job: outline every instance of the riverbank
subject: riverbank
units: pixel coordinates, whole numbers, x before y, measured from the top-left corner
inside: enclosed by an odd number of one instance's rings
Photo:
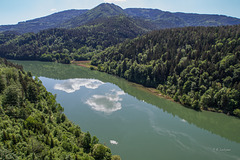
[[[194,110],[193,108],[186,106],[185,106],[179,102],[173,101],[175,100],[171,97],[162,93],[158,90],[154,88],[151,88],[143,86],[143,85],[128,81],[131,85],[139,89],[149,93],[156,96],[160,98],[163,98],[170,101],[181,105],[187,108],[193,109]],[[201,109],[196,111],[207,111],[212,112],[223,113],[229,116],[237,117],[221,110],[217,110],[213,108],[199,108]]]
[[[186,106],[185,106],[179,102],[173,101],[175,100],[171,97],[162,93],[158,90],[154,88],[151,88],[143,86],[143,85],[128,81],[132,86],[137,87],[137,88],[145,91],[160,98],[163,98],[179,104],[183,105],[184,107],[193,109],[193,108]],[[97,67],[92,65],[91,66],[91,61],[72,61],[72,65],[73,64],[87,68],[88,68],[92,69],[97,70]],[[201,107],[199,111],[207,111],[220,113],[224,113],[229,116],[230,115],[236,117],[233,115],[229,114],[229,112],[225,112],[222,110],[218,110],[213,108],[207,107],[209,108],[203,108]]]
[[[72,61],[71,64],[73,64],[84,67],[92,69],[90,68],[94,69],[98,69],[96,68],[98,67],[91,65],[91,61]]]
[[[163,94],[158,90],[154,88],[151,88],[143,86],[143,85],[132,82],[128,81],[129,82],[130,82],[131,85],[137,87],[137,88],[148,92],[152,94],[161,98],[167,99],[173,102],[177,103],[179,102],[176,102],[169,96]],[[96,70],[97,70],[97,67],[92,65],[91,66],[91,61],[72,61],[71,64],[76,64],[74,65],[81,66],[86,68],[90,68],[90,69],[92,68]]]

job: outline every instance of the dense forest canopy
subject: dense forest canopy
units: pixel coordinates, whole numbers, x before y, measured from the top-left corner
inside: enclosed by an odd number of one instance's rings
[[[27,33],[22,35],[16,36],[9,35],[3,34],[5,33],[0,34],[0,56],[11,59],[30,60],[55,61],[66,63],[70,63],[70,60],[89,60],[92,56],[102,50],[110,46],[118,44],[120,42],[122,42],[128,38],[134,38],[141,34],[145,33],[149,31],[139,26],[144,24],[137,25],[133,20],[125,16],[115,16],[113,17],[105,18],[94,21],[86,25],[73,29],[51,29],[45,30],[35,34],[33,33]]]
[[[92,64],[98,66],[98,70],[123,77],[130,81],[136,82],[145,86],[158,88],[163,93],[171,97],[176,101],[184,105],[197,110],[202,109],[217,111],[235,115],[240,117],[240,25],[235,26],[209,27],[192,27],[172,29],[168,29],[152,32],[143,36],[131,40],[127,40],[119,45],[110,47],[99,54],[92,57]]]
[[[63,108],[56,101],[55,96],[48,92],[37,77],[34,80],[30,72],[27,73],[23,71],[22,67],[11,63],[3,59],[0,59],[0,159],[7,159],[11,160],[22,159],[56,159],[95,160],[120,160],[120,156],[112,156],[111,151],[108,147],[98,143],[98,138],[94,136],[92,137],[89,132],[85,133],[81,131],[80,127],[70,122],[63,112]]]

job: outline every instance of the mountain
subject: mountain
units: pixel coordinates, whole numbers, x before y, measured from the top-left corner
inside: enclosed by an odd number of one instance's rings
[[[101,18],[105,18],[118,15],[125,15],[124,10],[118,6],[113,4],[104,3],[88,11],[81,15],[71,19],[65,22],[61,25],[61,27],[66,28],[73,28],[78,27],[89,22],[94,21]]]
[[[182,19],[178,17],[173,13],[169,12],[165,12],[157,9],[150,9],[132,8],[128,8],[130,9],[125,9],[125,13],[131,17],[136,18],[141,18],[149,21],[154,25],[155,25],[157,29],[169,28],[184,27],[185,25],[185,21]]]
[[[156,9],[151,9],[131,8],[127,8],[129,9],[125,9],[125,13],[126,13],[131,17],[136,17],[143,18],[150,21],[157,26],[158,29],[167,28],[185,27],[190,26],[216,26],[235,25],[240,24],[240,19],[231,17],[229,17],[222,15],[215,15],[203,14],[183,13],[175,13],[167,12]]]
[[[198,14],[194,14],[178,13],[174,13],[176,16],[184,20],[186,24],[186,26],[221,26],[232,25],[236,25],[240,24],[240,19],[226,16],[222,15],[216,15]]]
[[[57,29],[49,29],[41,31],[37,33],[28,33],[18,36],[10,34],[0,34],[0,42],[2,38],[2,44],[0,43],[0,56],[11,59],[39,60],[48,61],[56,61],[64,63],[69,63],[72,59],[79,60],[89,60],[93,54],[102,50],[110,46],[112,46],[124,41],[125,40],[134,38],[145,33],[149,30],[141,23],[136,24],[134,20],[130,18],[123,15],[101,18],[100,18],[89,23],[85,25],[72,29],[63,29],[65,28]]]
[[[94,8],[90,10],[69,10],[53,14],[52,15],[27,21],[25,22],[21,22],[16,25],[6,25],[0,26],[0,32],[7,31],[15,31],[21,33],[25,33],[32,32],[36,33],[42,30],[52,28],[73,28],[90,23],[99,19],[114,16],[120,15],[124,15],[135,20],[137,24],[147,24],[145,28],[149,30],[153,30],[167,28],[173,28],[191,26],[212,26],[233,25],[240,24],[240,19],[221,15],[196,14],[188,13],[175,13],[163,11],[156,9],[133,8],[123,9],[116,5],[107,3],[103,3]]]
[[[232,26],[210,27],[189,27],[170,29],[155,31],[149,33],[131,40],[126,40],[125,42],[109,48],[100,53],[93,56],[91,64],[97,66],[98,70],[119,76],[131,81],[141,84],[148,87],[152,87],[158,89],[160,93],[169,97],[187,107],[199,110],[208,110],[222,112],[240,117],[240,29],[240,25]]]
[[[0,28],[0,32],[9,31],[14,31],[22,34],[23,33],[33,32],[36,33],[40,31],[41,30],[52,28],[58,28],[60,25],[61,24],[68,20],[80,15],[86,12],[88,10],[68,10],[66,11],[59,12],[48,16],[31,20],[24,22],[19,22],[18,24],[14,25],[1,25]]]

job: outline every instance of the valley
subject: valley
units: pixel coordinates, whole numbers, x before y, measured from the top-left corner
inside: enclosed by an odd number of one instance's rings
[[[1,158],[12,157],[9,159],[56,159],[117,160],[174,159],[228,159],[238,160],[240,144],[239,134],[240,102],[240,19],[228,16],[215,14],[202,14],[164,11],[150,8],[123,8],[112,3],[102,3],[91,9],[73,9],[61,11],[47,16],[21,22],[14,25],[0,25],[0,154]]]

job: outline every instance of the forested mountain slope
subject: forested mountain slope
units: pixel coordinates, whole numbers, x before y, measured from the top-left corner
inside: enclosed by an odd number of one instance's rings
[[[158,89],[163,93],[171,97],[176,101],[184,105],[198,110],[201,109],[212,110],[240,116],[240,25],[235,26],[217,27],[192,27],[155,31],[132,40],[128,40],[116,46],[108,48],[99,54],[92,57],[92,64],[98,66],[99,70],[125,78],[128,80],[150,87],[154,87]]]
[[[142,18],[149,21],[153,24],[159,29],[168,28],[184,27],[193,26],[216,26],[235,25],[240,24],[240,19],[226,16],[222,15],[201,14],[185,13],[176,13],[158,10],[159,9],[154,9],[134,8],[128,8],[124,10],[130,17],[137,17]]]
[[[240,24],[240,19],[238,18],[230,17],[223,15],[217,15],[199,14],[193,14],[187,13],[189,14],[183,13],[174,13],[174,15],[184,20],[186,26],[221,26],[232,25],[236,25]]]
[[[3,34],[2,38],[4,43],[0,44],[0,56],[11,59],[37,60],[50,61],[56,61],[64,63],[69,63],[71,59],[80,60],[86,60],[90,59],[92,55],[110,46],[115,45],[122,42],[128,38],[134,38],[142,34],[147,32],[148,30],[140,26],[145,24],[137,24],[131,19],[125,16],[113,16],[115,17],[103,18],[92,22],[86,25],[73,29],[51,29],[45,30],[35,34],[33,33],[28,33],[18,36],[9,35],[12,39],[8,41],[3,40],[8,36]]]
[[[114,159],[120,159],[120,156],[112,156],[109,148],[101,144],[98,144],[98,140],[94,135],[92,138],[89,132],[85,133],[82,132],[79,126],[75,125],[71,122],[68,119],[63,113],[63,108],[56,101],[54,95],[47,91],[38,78],[32,79],[32,75],[23,71],[21,66],[15,65],[3,59],[0,59],[0,159],[7,159],[11,160],[22,159],[74,159],[78,160],[83,159],[105,159],[109,160]]]
[[[24,22],[19,22],[18,24],[14,25],[4,25],[0,26],[0,32],[7,31],[14,31],[22,34],[25,33],[33,32],[36,33],[40,31],[41,30],[52,28],[59,28],[60,25],[66,21],[82,14],[88,11],[86,10],[67,10],[65,11],[60,12],[44,17],[38,18]]]
[[[15,38],[17,38],[15,37],[19,35],[19,34],[13,31],[8,31],[0,33],[0,45],[6,42]]]
[[[120,15],[125,15],[124,10],[118,6],[113,4],[103,3],[79,16],[76,16],[76,17],[69,20],[63,23],[60,27],[67,28],[73,28],[78,27],[85,24],[99,19],[104,18]]]
[[[233,25],[240,24],[240,19],[226,16],[222,15],[198,14],[186,13],[176,13],[164,11],[157,9],[133,8],[122,9],[122,8],[116,5],[107,3],[103,3],[89,10],[69,10],[56,13],[48,16],[35,19],[24,22],[21,22],[16,25],[4,25],[0,26],[0,32],[7,31],[13,31],[21,33],[27,33],[32,32],[36,33],[40,31],[45,29],[56,28],[73,28],[78,27],[97,20],[102,18],[106,18],[119,15],[124,15],[128,17],[133,19],[151,24],[146,26],[148,30],[153,30],[157,29],[170,28],[182,27],[191,26],[212,26]]]

